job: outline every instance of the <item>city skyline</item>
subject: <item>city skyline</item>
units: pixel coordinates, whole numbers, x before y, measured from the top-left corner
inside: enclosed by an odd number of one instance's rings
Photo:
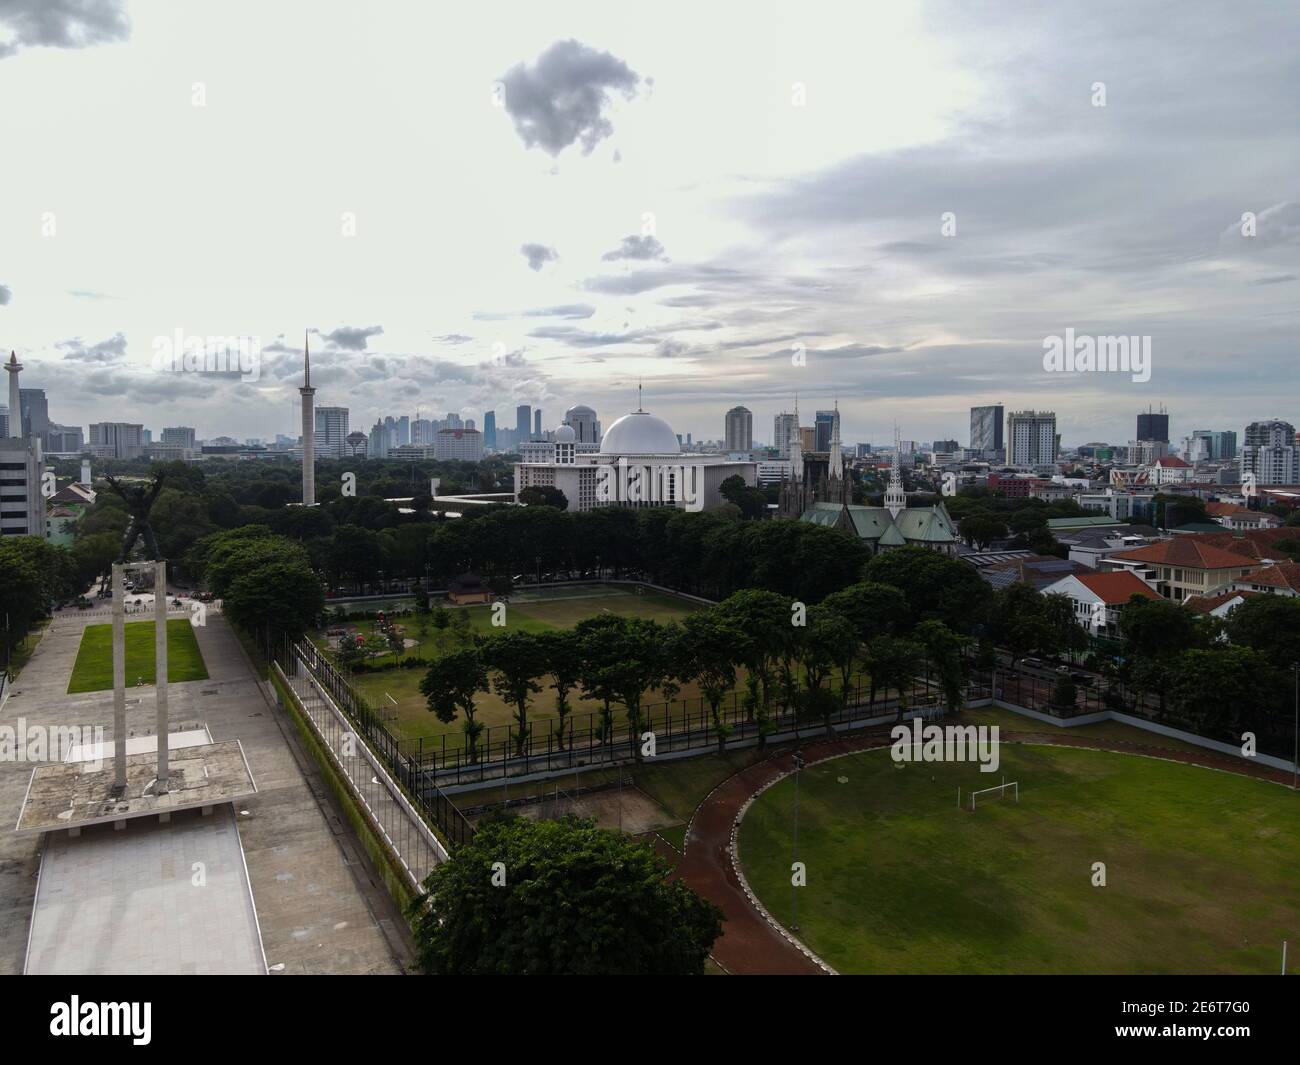
[[[1300,205],[1290,199],[1300,148],[1278,130],[1300,21],[1292,12],[1264,12],[1247,28],[1229,13],[1180,8],[1177,45],[1159,31],[1175,9],[968,13],[943,5],[836,15],[847,31],[827,38],[827,19],[770,6],[740,25],[723,12],[699,12],[692,40],[634,25],[596,6],[570,5],[580,35],[554,14],[529,12],[480,34],[469,12],[455,47],[437,65],[421,61],[430,12],[407,8],[378,11],[360,36],[339,12],[314,12],[313,45],[322,61],[373,64],[383,78],[289,82],[273,60],[294,40],[299,11],[238,6],[198,14],[181,50],[162,5],[140,0],[85,48],[63,48],[56,33],[5,53],[0,89],[47,99],[61,139],[9,108],[0,123],[9,158],[40,161],[9,169],[0,227],[0,345],[19,352],[28,382],[56,398],[59,423],[89,425],[106,405],[142,421],[161,406],[165,422],[244,439],[293,431],[302,324],[309,327],[322,400],[349,406],[359,426],[387,413],[594,406],[607,422],[635,408],[634,387],[644,378],[647,405],[698,440],[722,436],[721,412],[741,401],[764,427],[800,393],[809,412],[841,400],[845,441],[887,441],[895,421],[917,426],[916,438],[966,438],[970,406],[1056,410],[1063,444],[1130,439],[1133,412],[1163,403],[1176,415],[1174,435],[1296,415],[1275,394],[1293,368]],[[1044,340],[1067,332],[1152,338],[1152,376],[1052,374],[1042,367]],[[258,374],[159,372],[155,341],[175,334],[259,339]],[[83,181],[84,156],[104,148],[107,114],[142,116],[115,129],[114,153],[195,159],[184,179],[114,168]],[[706,57],[725,34],[733,61],[722,85]],[[1213,60],[1216,78],[1188,81],[1185,68]],[[867,125],[858,121],[863,100],[888,100]],[[367,151],[337,137],[365,127]],[[566,85],[580,85],[582,108],[564,104]],[[468,147],[477,165],[452,165]]]

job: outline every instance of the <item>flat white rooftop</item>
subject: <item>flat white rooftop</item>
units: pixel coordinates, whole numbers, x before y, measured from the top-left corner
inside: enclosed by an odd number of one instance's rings
[[[135,819],[116,832],[111,825],[96,826],[75,837],[61,832],[48,834],[43,851],[24,972],[31,975],[266,974],[266,965],[235,815],[229,803],[208,816],[190,810],[162,824],[156,819]]]

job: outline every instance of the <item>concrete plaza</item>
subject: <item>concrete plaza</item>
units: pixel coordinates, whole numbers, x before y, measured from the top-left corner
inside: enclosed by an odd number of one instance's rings
[[[194,630],[209,673],[209,680],[170,684],[169,717],[173,727],[206,725],[215,741],[239,740],[258,791],[234,804],[237,839],[242,846],[267,965],[272,973],[397,973],[410,961],[409,932],[350,827],[343,820],[293,726],[256,677],[232,629],[216,610],[208,609],[206,624]],[[55,616],[0,712],[0,724],[16,725],[18,718],[47,727],[104,725],[111,746],[113,692],[67,694],[68,681],[85,625],[105,621],[66,610]],[[24,761],[0,761],[0,973],[22,973],[27,952],[43,836],[13,833],[34,766]],[[127,732],[140,736],[154,729],[154,688],[147,686],[127,688]],[[118,959],[88,959],[87,973],[129,963],[129,953]],[[102,825],[92,831],[121,839],[132,836],[130,825],[124,834]],[[88,829],[81,839],[62,839],[57,847],[96,842]],[[164,972],[182,972],[187,963],[178,952]],[[109,903],[109,914],[123,912],[120,901]],[[184,816],[178,813],[170,827],[174,836]],[[105,905],[87,898],[85,906]]]

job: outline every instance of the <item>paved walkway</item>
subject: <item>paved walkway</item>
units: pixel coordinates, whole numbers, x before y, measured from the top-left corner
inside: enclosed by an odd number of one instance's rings
[[[825,971],[779,928],[770,923],[749,900],[732,866],[731,837],[746,802],[760,789],[793,771],[793,750],[785,750],[728,778],[704,799],[696,810],[687,832],[685,854],[677,864],[676,876],[724,910],[723,933],[711,952],[715,961],[730,973],[740,975],[822,975]],[[1291,773],[1209,751],[1188,751],[1138,743],[1064,734],[1064,730],[1048,732],[1001,730],[1001,742],[1044,744],[1087,748],[1156,757],[1268,780],[1291,786]],[[802,744],[797,750],[807,765],[846,754],[890,745],[889,730],[875,730]]]
[[[210,679],[169,685],[171,728],[207,724],[214,740],[240,739],[259,792],[235,807],[268,965],[273,973],[397,973],[410,961],[410,938],[401,917],[347,822],[341,817],[291,721],[267,697],[231,627],[221,615],[210,610],[206,625],[194,629]],[[111,691],[67,695],[66,688],[85,624],[105,622],[61,611],[16,682],[0,716],[0,724],[14,725],[20,716],[30,725],[103,725],[110,744],[113,718]],[[39,837],[12,834],[33,767],[22,762],[0,762],[0,973],[21,973],[24,964],[39,862]],[[154,687],[127,689],[127,726],[136,735],[147,733],[155,725]]]
[[[27,975],[106,975],[133,974],[265,975],[266,967],[237,825],[229,804],[220,805],[206,818],[196,810],[175,815],[168,824],[151,817],[129,821],[122,832],[101,824],[72,839],[64,832],[51,833],[46,841],[26,968]]]

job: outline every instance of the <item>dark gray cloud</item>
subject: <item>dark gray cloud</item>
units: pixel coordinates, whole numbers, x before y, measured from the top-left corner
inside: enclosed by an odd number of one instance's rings
[[[11,56],[25,48],[41,46],[74,49],[128,39],[132,27],[125,10],[125,0],[0,0],[0,58]]]
[[[384,330],[381,326],[363,327],[341,326],[327,333],[316,330],[328,343],[339,349],[358,352],[367,350],[367,341],[372,337],[382,335]]]
[[[474,338],[470,336],[458,333],[435,335],[432,339],[438,343],[450,345],[457,345],[469,342]]]
[[[538,147],[554,157],[574,143],[581,143],[583,154],[589,154],[601,140],[613,134],[613,127],[605,112],[615,92],[630,100],[635,96],[640,77],[618,58],[571,39],[553,43],[533,64],[519,63],[499,79],[504,87],[504,106],[526,147]]]
[[[539,271],[546,262],[557,260],[558,256],[556,249],[537,243],[526,243],[520,246],[520,251],[525,257],[531,270]]]
[[[0,306],[8,304],[11,300],[12,296],[12,292],[10,288],[0,283]]]
[[[112,337],[91,345],[86,345],[80,337],[68,339],[57,343],[56,348],[63,350],[63,360],[86,363],[109,364],[119,362],[125,358],[127,347],[127,339],[124,333],[118,332]]]
[[[652,235],[632,235],[623,238],[620,247],[602,255],[602,261],[637,260],[667,260],[664,246]]]

